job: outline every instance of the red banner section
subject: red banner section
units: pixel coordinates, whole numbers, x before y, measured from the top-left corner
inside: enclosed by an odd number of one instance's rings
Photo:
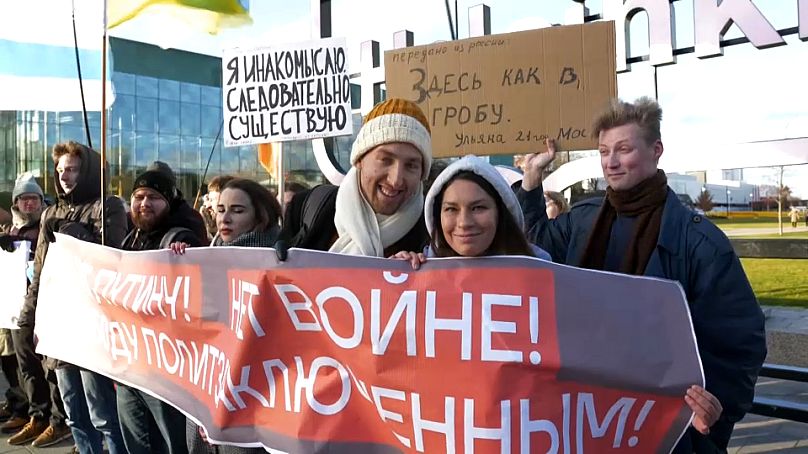
[[[207,429],[211,441],[295,452],[513,452],[532,453],[669,452],[689,423],[690,413],[682,398],[687,387],[704,381],[682,288],[672,282],[580,270],[529,258],[435,259],[413,272],[406,262],[295,250],[281,263],[269,249],[201,248],[176,257],[169,251],[127,253],[59,236],[49,251],[43,272],[36,322],[39,352],[101,373],[166,400]]]

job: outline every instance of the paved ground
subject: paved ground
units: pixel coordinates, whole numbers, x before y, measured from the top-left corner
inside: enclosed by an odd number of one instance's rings
[[[737,425],[728,450],[729,454],[766,453],[785,454],[808,453],[808,424],[803,424],[753,415],[749,415]],[[768,362],[808,367],[808,310],[780,308],[766,308],[769,353]],[[756,395],[808,404],[808,383],[798,383],[765,378],[758,380]],[[62,454],[70,452],[73,443],[66,441],[55,447],[43,449],[35,449],[28,446],[9,446],[6,441],[9,435],[0,434],[0,454],[11,453],[58,453]]]
[[[741,228],[723,229],[727,236],[732,237],[739,236],[762,235],[779,234],[779,227],[756,227],[754,228]],[[798,224],[798,228],[793,228],[790,223],[784,223],[783,228],[783,233],[796,232],[808,232],[808,228],[802,223]]]

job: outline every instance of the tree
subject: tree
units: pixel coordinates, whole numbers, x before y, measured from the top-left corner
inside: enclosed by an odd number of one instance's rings
[[[709,191],[705,189],[698,197],[695,202],[695,206],[699,208],[706,213],[712,210],[714,206],[712,195]]]

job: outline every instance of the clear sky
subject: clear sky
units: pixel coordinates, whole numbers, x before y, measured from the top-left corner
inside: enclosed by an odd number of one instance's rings
[[[676,64],[658,68],[659,99],[665,112],[663,138],[668,146],[666,150],[667,165],[675,166],[674,159],[699,159],[692,144],[717,143],[737,143],[793,137],[808,137],[808,94],[804,80],[808,70],[808,42],[802,42],[793,35],[786,38],[788,45],[758,51],[751,43],[726,48],[722,57],[702,60],[691,55],[679,56]],[[114,30],[113,34],[131,39],[218,56],[223,48],[239,46],[250,47],[308,40],[311,36],[310,2],[306,0],[250,0],[250,7],[255,23],[251,27],[227,31],[216,37],[209,37],[146,17],[137,19]],[[346,36],[349,51],[351,72],[359,72],[359,50],[361,42],[372,39],[380,42],[382,50],[391,49],[394,31],[406,29],[414,32],[416,46],[450,39],[445,0],[332,0],[333,36]],[[547,26],[554,23],[564,23],[564,11],[575,4],[570,0],[486,0],[491,9],[492,33],[501,33]],[[628,100],[641,95],[653,95],[652,68],[646,62],[633,65],[632,71],[618,76],[618,93]],[[795,27],[797,23],[797,0],[752,0],[756,6],[776,29]],[[677,0],[674,4],[676,47],[693,46],[693,0]],[[648,54],[646,16],[640,13],[631,23],[631,56]],[[799,196],[808,197],[808,166],[791,167],[786,173],[786,182]],[[460,38],[468,37],[468,9],[482,0],[458,0]],[[771,169],[747,169],[744,176],[752,183],[770,183]],[[585,2],[593,14],[601,12],[602,0],[592,0]],[[742,36],[734,25],[724,38]],[[455,1],[449,0],[453,10]]]

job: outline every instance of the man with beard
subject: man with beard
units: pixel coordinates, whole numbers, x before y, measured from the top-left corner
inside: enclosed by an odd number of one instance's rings
[[[12,193],[12,221],[7,224],[0,225],[0,247],[9,251],[16,250],[15,241],[28,241],[32,254],[36,248],[40,227],[40,217],[44,208],[43,191],[31,174],[23,174],[17,181]],[[21,388],[18,376],[18,363],[10,329],[0,329],[0,365],[10,386],[5,392],[6,404],[0,408],[0,420],[6,421],[0,428],[5,433],[13,433],[22,428],[28,421],[28,403],[24,393]]]
[[[126,217],[122,202],[113,196],[101,199],[101,169],[107,170],[98,153],[82,144],[71,141],[55,145],[52,154],[54,165],[54,182],[58,197],[57,203],[44,210],[41,219],[41,228],[35,255],[34,273],[18,322],[20,329],[12,332],[20,368],[29,402],[30,421],[8,441],[12,446],[31,442],[34,447],[50,446],[73,435],[81,452],[101,452],[101,434],[106,438],[111,453],[120,452],[120,432],[115,406],[110,403],[115,397],[115,388],[111,379],[49,357],[46,361],[47,374],[43,372],[39,356],[35,353],[33,337],[41,270],[55,233],[65,234],[86,242],[101,243],[103,230],[106,245],[119,245],[126,232]]]
[[[192,247],[203,246],[203,241],[194,230],[197,225],[196,213],[178,209],[183,205],[173,180],[164,169],[146,171],[135,179],[131,200],[131,218],[135,227],[124,239],[121,249],[135,251],[163,249],[173,242],[183,242]],[[185,416],[172,406],[136,389],[121,384],[118,388],[117,405],[126,449],[131,454],[163,453],[174,454],[187,452],[185,437]]]

